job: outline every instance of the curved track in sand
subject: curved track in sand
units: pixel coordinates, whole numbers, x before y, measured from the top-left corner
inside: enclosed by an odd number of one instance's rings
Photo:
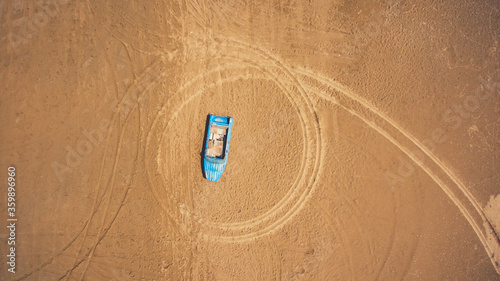
[[[188,225],[188,228],[181,228],[181,233],[194,232],[199,238],[227,243],[244,243],[263,237],[281,228],[306,206],[315,189],[323,161],[321,135],[315,109],[310,100],[312,95],[316,95],[337,105],[362,121],[398,148],[428,174],[448,196],[459,209],[472,227],[498,272],[498,267],[493,253],[498,245],[489,243],[480,225],[484,222],[491,228],[480,206],[465,186],[459,181],[458,177],[418,140],[378,109],[335,81],[307,70],[287,67],[285,63],[264,50],[241,42],[222,40],[213,44],[218,56],[226,60],[224,64],[202,73],[185,83],[161,108],[155,116],[147,133],[144,155],[148,172],[153,171],[160,176],[160,181],[152,179],[156,176],[149,173],[150,183],[153,193],[173,224]],[[164,192],[173,188],[165,188],[169,181],[162,172],[164,163],[169,160],[161,158],[162,147],[156,137],[158,132],[166,130],[185,106],[210,89],[226,83],[249,79],[260,79],[273,82],[287,97],[291,105],[295,108],[301,124],[304,147],[300,165],[300,172],[286,194],[271,208],[262,214],[248,220],[233,222],[212,222],[196,215],[179,202],[178,198],[174,198],[175,192]],[[83,277],[97,246],[107,232],[119,212],[119,208],[110,213],[111,196],[114,191],[110,189],[101,199],[95,197],[92,216],[96,213],[96,209],[105,201],[104,215],[98,225],[96,240],[89,249],[84,249],[83,244],[89,239],[90,220],[69,244],[63,247],[62,252],[75,242],[77,237],[83,234],[73,265],[63,276],[69,278],[77,267],[84,265]],[[433,167],[418,158],[411,149],[411,144],[425,153]],[[111,188],[120,152],[121,142],[119,140],[111,176]],[[216,81],[201,88],[197,88],[201,79]],[[152,88],[166,76],[166,71],[148,87]],[[321,83],[332,91],[326,91],[309,80]],[[123,139],[123,133],[127,125],[128,116],[121,128],[121,135],[119,139]],[[214,77],[221,73],[232,73],[223,78]],[[248,70],[257,71],[257,75],[249,76]],[[376,120],[366,110],[375,114]],[[53,258],[38,269],[52,262]],[[159,65],[157,61],[149,68]],[[117,121],[118,115],[114,116],[113,122]],[[402,144],[408,139],[410,144]],[[150,155],[158,155],[154,159]]]
[[[273,81],[286,96],[296,110],[302,125],[304,144],[304,149],[301,162],[301,168],[295,182],[282,199],[265,213],[249,220],[232,223],[214,223],[199,217],[195,219],[202,230],[201,236],[206,239],[230,242],[244,242],[260,237],[281,227],[299,210],[303,207],[316,179],[319,167],[320,144],[319,129],[313,109],[304,91],[294,92],[288,89],[291,83],[298,90],[300,86],[287,70],[282,68],[281,64],[271,60],[266,62],[269,57],[255,59],[255,49],[249,52],[246,47],[235,43],[229,44],[224,44],[223,57],[233,62],[226,66],[218,67],[197,76],[185,83],[174,96],[173,100],[178,98],[180,104],[175,106],[171,112],[167,110],[168,106],[164,105],[158,113],[148,134],[146,147],[149,149],[152,137],[160,117],[164,117],[167,111],[169,116],[159,131],[164,131],[184,107],[196,97],[221,84],[249,78],[246,74],[234,75],[221,79],[209,79],[217,81],[209,84],[201,89],[188,89],[193,85],[197,85],[196,81],[203,78],[222,71],[249,68],[259,71],[263,79]],[[172,215],[176,212],[166,206],[177,206],[175,199],[159,196],[156,190],[157,198],[166,211]],[[165,159],[156,159],[158,170],[161,174],[162,163],[169,161]],[[213,233],[214,229],[220,233],[215,235],[202,232],[205,227],[205,232]],[[162,177],[163,186],[167,184],[169,180]],[[233,232],[228,235],[221,234],[228,231]],[[157,147],[160,153],[156,155],[162,155],[160,146]],[[145,155],[151,155],[147,150]],[[149,181],[153,182],[151,174]],[[186,97],[185,92],[191,93]],[[238,68],[234,66],[237,62]]]
[[[154,120],[152,128],[154,128],[160,116],[168,119],[162,128],[166,129],[183,108],[197,96],[216,86],[238,80],[249,79],[248,75],[242,74],[230,76],[223,79],[208,79],[214,82],[201,89],[190,89],[199,79],[228,70],[252,68],[261,73],[259,79],[266,79],[272,81],[285,93],[296,109],[298,103],[293,99],[294,95],[300,97],[299,104],[306,107],[308,111],[297,109],[302,125],[304,139],[311,139],[310,131],[313,131],[315,145],[310,148],[308,142],[304,142],[305,147],[301,171],[295,183],[305,186],[299,189],[294,185],[279,202],[263,214],[248,220],[230,223],[217,223],[208,221],[200,217],[192,217],[199,225],[201,238],[224,242],[244,242],[261,237],[282,227],[299,211],[306,205],[307,200],[314,190],[314,183],[321,170],[321,140],[320,129],[315,116],[315,110],[310,101],[309,95],[314,94],[338,105],[373,129],[399,149],[436,182],[457,207],[473,229],[498,272],[499,268],[493,254],[499,245],[487,241],[486,235],[481,225],[493,232],[492,227],[485,216],[481,207],[467,188],[449,168],[416,138],[405,130],[388,116],[344,86],[328,78],[305,69],[290,67],[267,51],[243,42],[227,39],[221,39],[213,42],[214,53],[216,57],[228,60],[226,64],[193,78],[178,90],[175,95],[178,104],[171,110],[171,106],[164,105]],[[322,84],[333,91],[326,92],[315,85],[306,86],[308,79]],[[429,164],[415,155],[413,146],[427,156]],[[156,159],[159,168],[166,159]],[[150,131],[147,138],[148,144],[152,136]],[[313,164],[307,161],[312,158],[316,159]],[[157,199],[161,201],[166,200],[157,195]],[[165,209],[169,209],[166,205],[173,205],[162,203]],[[304,180],[304,172],[309,176]],[[293,91],[287,90],[291,87]],[[165,178],[163,184],[167,183]]]
[[[489,242],[486,234],[481,225],[483,225],[490,233],[495,233],[492,225],[486,217],[482,208],[467,188],[449,168],[425,146],[421,142],[390,118],[367,101],[356,95],[352,91],[340,84],[325,77],[304,69],[301,69],[296,72],[323,83],[330,88],[347,97],[375,114],[385,123],[385,126],[391,126],[397,130],[397,132],[410,141],[432,161],[448,178],[454,185],[445,184],[446,179],[443,179],[411,150],[403,145],[384,129],[374,121],[367,118],[357,112],[356,109],[349,106],[340,104],[337,99],[326,93],[319,91],[314,91],[320,96],[337,104],[380,134],[404,153],[417,165],[431,177],[457,207],[473,229],[486,251],[492,263],[500,275],[500,268],[499,263],[496,259],[494,253],[499,251],[500,245],[498,240]],[[460,195],[465,196],[466,200],[459,198]]]
[[[496,158],[498,94],[462,119],[463,128],[450,134],[454,139],[436,151],[418,133],[435,124],[436,110],[456,109],[456,103],[477,81],[475,74],[498,75],[498,5],[492,1],[459,3],[444,0],[430,5],[400,1],[374,1],[246,2],[160,1],[149,3],[89,0],[81,2],[35,3],[23,1],[0,1],[5,52],[1,53],[5,82],[3,160],[20,170],[18,273],[9,277],[16,280],[115,280],[119,279],[184,280],[279,280],[413,279],[421,276],[479,276],[495,280],[494,268],[500,275],[500,243],[496,207],[500,196],[483,206],[485,197],[497,192]],[[235,116],[235,132],[227,169],[219,183],[204,181],[199,163],[203,121],[207,113]],[[413,170],[398,183],[409,189],[393,190],[382,174],[397,165],[396,158]],[[69,148],[75,148],[81,159],[72,162]],[[107,130],[98,125],[104,118],[112,123]],[[57,162],[69,170],[57,171],[53,163]],[[430,113],[425,119],[413,120],[416,115]],[[449,238],[466,240],[457,244]]]

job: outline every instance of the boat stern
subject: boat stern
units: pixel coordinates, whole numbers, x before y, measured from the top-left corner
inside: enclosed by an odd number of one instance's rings
[[[215,182],[219,180],[223,173],[226,165],[226,163],[217,163],[213,162],[208,159],[204,158],[204,168],[205,178],[210,181]]]

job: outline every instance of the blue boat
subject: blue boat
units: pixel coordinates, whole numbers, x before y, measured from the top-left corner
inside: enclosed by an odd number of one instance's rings
[[[204,166],[203,164],[205,179],[215,182],[219,180],[226,166],[229,151],[230,143],[233,121],[233,117],[217,116],[218,115],[209,114],[208,126],[206,132],[206,140],[204,148]]]

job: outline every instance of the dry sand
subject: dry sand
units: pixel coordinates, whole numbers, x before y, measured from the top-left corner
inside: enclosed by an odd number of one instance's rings
[[[499,1],[185,1],[16,1],[0,1],[1,20],[0,181],[3,187],[0,209],[7,225],[7,167],[16,167],[16,274],[8,272],[8,232],[1,226],[0,280],[478,280],[498,280],[500,269],[500,213],[499,143],[500,79],[498,46],[500,27]],[[206,119],[210,113],[235,117],[227,169],[216,184],[203,178],[201,156]]]

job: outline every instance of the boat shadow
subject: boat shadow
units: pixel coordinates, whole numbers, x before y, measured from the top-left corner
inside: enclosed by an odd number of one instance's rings
[[[204,177],[206,178],[206,175],[204,167],[204,160],[205,150],[205,146],[207,139],[207,133],[209,129],[210,114],[208,114],[206,118],[206,122],[204,134],[201,151],[200,154],[200,163],[202,172]]]

